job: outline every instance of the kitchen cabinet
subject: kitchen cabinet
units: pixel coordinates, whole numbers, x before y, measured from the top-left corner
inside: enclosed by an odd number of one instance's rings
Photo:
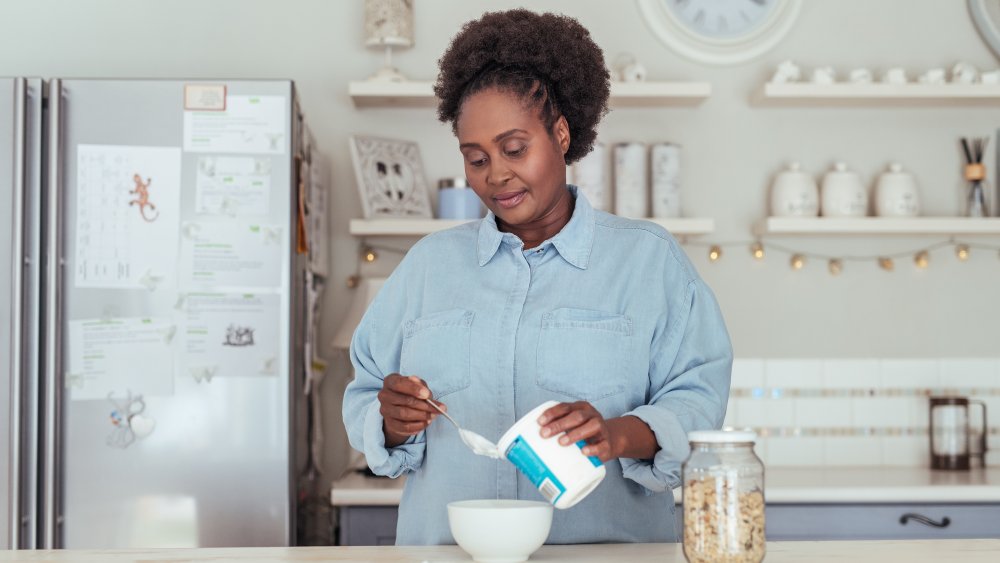
[[[398,510],[398,506],[341,506],[339,512],[339,527],[337,533],[337,545],[348,546],[379,546],[394,545],[395,541]]]
[[[768,504],[766,511],[766,536],[769,541],[800,540],[848,540],[1000,538],[1000,503],[926,504],[895,503],[891,504]]]
[[[766,533],[768,541],[878,540],[927,539],[1000,538],[1000,504],[768,504],[766,510]],[[338,533],[338,545],[394,545],[397,514],[397,506],[343,506],[340,510],[340,529]],[[682,505],[677,507],[676,533],[678,538],[682,537]]]

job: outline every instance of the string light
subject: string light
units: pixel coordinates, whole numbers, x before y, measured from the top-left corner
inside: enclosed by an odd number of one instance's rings
[[[725,247],[742,246],[749,249],[752,257],[755,261],[762,261],[768,252],[775,250],[789,255],[789,266],[794,270],[802,270],[809,259],[823,260],[827,262],[829,273],[834,276],[842,274],[847,261],[873,263],[882,270],[894,273],[896,261],[903,259],[912,259],[916,268],[924,270],[930,267],[930,256],[933,251],[947,247],[953,247],[959,260],[966,261],[971,257],[971,249],[982,249],[997,252],[1000,259],[1000,246],[975,243],[966,243],[953,239],[942,241],[917,249],[885,255],[838,256],[807,252],[770,242],[766,243],[760,239],[750,241],[712,242],[682,241],[683,245],[707,248],[709,260],[714,263],[722,259]]]
[[[377,260],[378,256],[374,249],[369,247],[364,250],[364,255],[363,257],[366,262],[371,263]]]
[[[829,260],[828,267],[830,274],[836,276],[842,272],[843,268],[843,264],[841,260],[835,258]]]
[[[709,256],[710,261],[714,262],[718,261],[721,257],[722,251],[721,247],[717,245],[713,245],[710,249],[708,256]]]

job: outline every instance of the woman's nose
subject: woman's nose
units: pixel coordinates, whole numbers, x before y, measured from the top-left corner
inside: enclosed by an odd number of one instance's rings
[[[487,183],[494,185],[501,186],[505,184],[513,177],[513,173],[507,167],[500,164],[491,163],[487,176]]]

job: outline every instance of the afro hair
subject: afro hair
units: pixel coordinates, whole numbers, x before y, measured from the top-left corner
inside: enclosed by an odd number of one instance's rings
[[[507,11],[486,13],[479,19],[466,23],[439,60],[439,73],[433,91],[439,99],[438,116],[442,122],[450,122],[454,132],[464,101],[470,96],[485,89],[494,88],[515,94],[529,106],[538,110],[545,126],[549,131],[561,114],[569,125],[571,143],[565,156],[566,163],[571,164],[591,152],[597,136],[597,125],[607,112],[610,89],[610,76],[605,64],[602,50],[592,39],[588,30],[571,17],[549,13],[538,14],[522,8]]]

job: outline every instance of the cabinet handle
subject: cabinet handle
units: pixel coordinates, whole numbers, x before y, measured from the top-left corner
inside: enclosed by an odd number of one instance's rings
[[[951,522],[950,518],[946,516],[939,522],[937,522],[923,515],[915,513],[906,513],[900,517],[899,521],[901,525],[906,525],[910,519],[912,519],[925,525],[938,528],[945,528],[949,526]]]

